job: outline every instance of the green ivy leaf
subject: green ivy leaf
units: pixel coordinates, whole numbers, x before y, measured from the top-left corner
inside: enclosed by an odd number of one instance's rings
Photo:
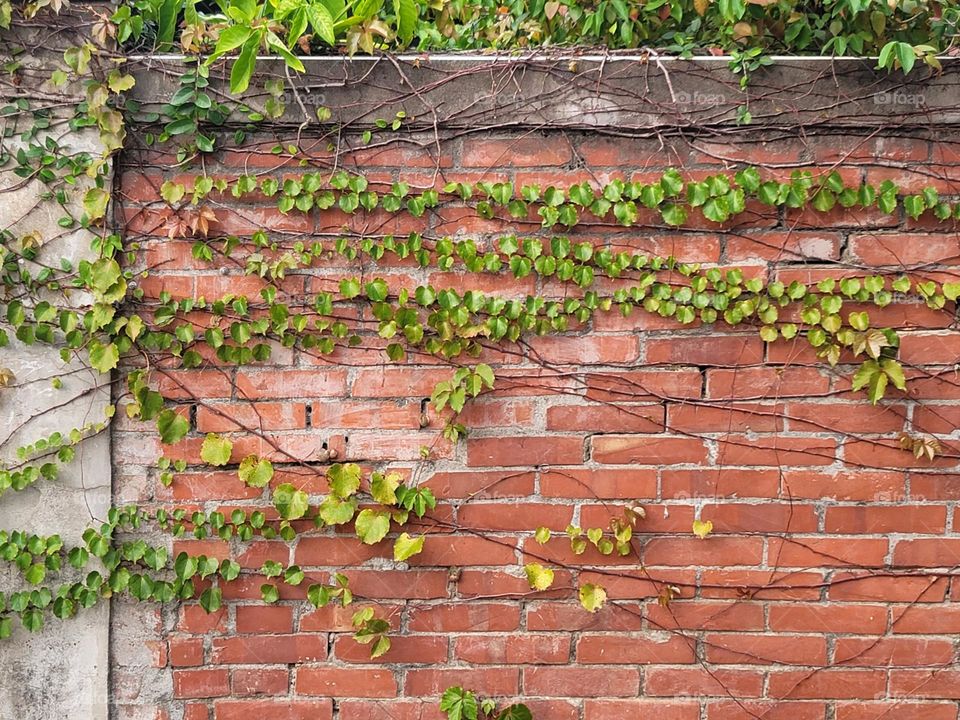
[[[279,601],[279,591],[276,585],[268,583],[261,585],[261,597],[263,601],[269,604],[275,603]]]
[[[92,367],[102,373],[108,373],[112,370],[117,367],[119,360],[119,350],[115,343],[104,345],[94,339],[89,346],[89,362]]]
[[[525,565],[525,570],[529,585],[533,589],[540,591],[547,590],[553,584],[554,578],[554,572],[552,569],[543,567],[540,563],[533,563]]]
[[[91,220],[95,220],[101,218],[105,215],[110,198],[110,193],[103,189],[99,188],[92,188],[84,194],[83,205],[84,211]]]
[[[360,486],[361,470],[359,466],[353,463],[343,464],[338,463],[333,465],[328,469],[327,474],[328,483],[332,493],[341,499],[345,499],[353,495],[358,491]]]
[[[166,409],[161,411],[157,418],[157,427],[162,443],[169,445],[180,441],[188,432],[190,428],[189,422],[181,415],[170,409]]]
[[[184,185],[167,180],[161,185],[160,192],[161,197],[170,205],[176,205],[184,196],[186,191]]]
[[[203,461],[214,466],[223,466],[229,463],[233,447],[231,441],[219,435],[212,433],[208,433],[204,439],[201,448],[200,456]]]
[[[356,516],[355,527],[356,533],[363,543],[370,545],[375,544],[384,538],[390,530],[390,515],[386,512],[369,509],[364,509]]]
[[[400,484],[401,476],[396,473],[389,473],[385,475],[378,473],[373,473],[371,480],[371,495],[375,501],[383,505],[397,505],[397,500],[396,491]]]
[[[687,219],[687,211],[683,206],[674,204],[665,204],[661,209],[661,215],[665,223],[671,226],[678,227],[683,225]]]
[[[903,369],[899,362],[891,358],[887,358],[880,361],[880,366],[884,373],[898,390],[906,390],[906,381]]]
[[[461,687],[451,687],[444,692],[441,698],[440,709],[447,713],[448,720],[478,720],[478,703],[475,695],[471,691],[465,690]]]
[[[402,562],[415,555],[420,553],[423,548],[425,539],[423,535],[413,539],[408,533],[404,532],[396,539],[393,552],[395,561]]]
[[[288,483],[278,485],[273,494],[273,503],[281,518],[288,521],[299,519],[305,515],[309,507],[309,501],[307,493]]]
[[[265,458],[261,458],[255,455],[249,455],[241,461],[238,472],[240,480],[250,487],[261,488],[267,486],[275,473],[271,462]]]
[[[497,717],[497,720],[532,720],[532,713],[526,705],[520,704],[513,704],[504,709]]]
[[[418,9],[415,0],[394,0],[394,11],[397,18],[397,35],[406,46],[412,39],[415,31],[418,19]]]
[[[330,525],[339,525],[344,524],[353,519],[357,509],[357,502],[356,498],[350,498],[346,500],[342,500],[333,495],[329,495],[323,500],[318,509],[320,517],[325,524]]]
[[[596,612],[602,608],[606,601],[606,591],[600,586],[588,583],[580,586],[578,593],[578,597],[581,604],[588,612]]]
[[[29,584],[38,585],[42,583],[46,576],[46,569],[43,564],[37,563],[29,567],[24,574],[24,577]]]

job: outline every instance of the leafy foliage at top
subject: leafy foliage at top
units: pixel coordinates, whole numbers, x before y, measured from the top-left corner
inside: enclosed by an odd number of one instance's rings
[[[571,0],[389,0],[218,0],[200,3],[195,0],[132,0],[113,15],[120,41],[168,52],[178,43],[185,52],[209,54],[211,60],[226,54],[237,57],[231,69],[231,88],[236,94],[246,90],[257,56],[265,52],[283,59],[291,69],[304,70],[298,55],[341,53],[351,54],[403,49],[426,51],[515,49],[573,46],[624,49],[648,48],[680,56],[709,53],[729,55],[734,69],[758,53],[881,56],[880,68],[911,70],[918,60],[938,68],[936,55],[951,52],[957,40],[960,11],[955,0],[825,0],[819,2],[792,0],[600,0],[588,3]]]

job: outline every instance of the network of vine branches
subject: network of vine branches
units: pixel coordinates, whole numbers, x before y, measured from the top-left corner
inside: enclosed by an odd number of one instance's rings
[[[166,605],[195,600],[212,612],[224,602],[222,588],[244,576],[260,578],[263,602],[278,602],[285,587],[306,586],[308,603],[354,605],[355,637],[377,657],[390,650],[390,622],[350,589],[349,571],[319,574],[269,561],[251,573],[236,561],[169,552],[170,538],[283,539],[352,528],[358,542],[373,545],[389,538],[397,568],[447,533],[470,533],[499,543],[496,533],[432,515],[438,501],[425,483],[436,463],[472,435],[465,418],[474,399],[532,384],[549,392],[582,397],[590,383],[537,353],[535,337],[589,334],[597,317],[646,315],[678,326],[745,328],[768,345],[796,347],[836,375],[838,394],[858,390],[864,404],[911,400],[911,383],[934,380],[956,386],[953,375],[902,360],[898,330],[876,322],[886,308],[913,302],[945,316],[953,332],[960,277],[918,265],[876,270],[838,261],[832,278],[785,283],[738,268],[639,251],[618,242],[624,231],[749,237],[749,223],[768,216],[789,232],[824,213],[873,213],[952,229],[960,203],[933,188],[950,180],[904,162],[876,158],[876,166],[930,173],[930,187],[909,190],[845,173],[845,161],[881,133],[949,145],[922,106],[900,114],[900,127],[891,129],[875,98],[909,91],[917,60],[940,88],[954,87],[955,68],[936,59],[952,47],[956,7],[933,4],[923,12],[900,3],[858,11],[839,34],[813,13],[799,27],[785,23],[780,4],[668,3],[582,9],[566,2],[486,14],[483,7],[449,2],[440,12],[401,1],[389,9],[373,2],[339,12],[328,3],[300,5],[241,3],[208,14],[196,4],[123,5],[109,18],[96,9],[52,17],[58,7],[34,5],[2,35],[6,55],[3,160],[16,178],[4,191],[36,190],[35,198],[3,233],[0,342],[44,347],[65,361],[77,358],[104,376],[113,396],[105,417],[23,442],[0,472],[0,495],[55,481],[86,440],[109,431],[115,412],[151,426],[165,448],[154,474],[161,487],[196,467],[231,468],[238,483],[264,492],[248,509],[183,508],[153,498],[94,517],[80,539],[34,533],[30,527],[0,531],[0,553],[22,584],[0,595],[0,639],[12,636],[15,621],[34,631],[114,597]],[[437,432],[413,457],[368,464],[332,444],[307,457],[255,423],[231,419],[235,432],[198,434],[194,408],[223,414],[184,381],[192,370],[232,378],[236,368],[264,363],[286,348],[328,365],[418,362],[447,368],[423,409],[421,425]],[[445,176],[444,149],[461,137],[507,131],[576,146],[584,135],[636,138],[655,150],[627,176],[596,173],[575,157],[568,184],[517,183],[494,169],[474,182]],[[611,510],[606,527],[529,528],[538,546],[523,569],[532,594],[565,592],[592,613],[609,604],[637,613],[634,604],[608,599],[603,581],[637,574],[604,566],[602,556],[636,556],[648,538],[642,498]],[[585,36],[626,48],[656,47],[678,55],[713,46],[728,54],[684,67],[647,49],[641,57],[545,51],[499,63],[460,57],[448,64],[382,55],[361,62],[313,66],[296,55],[341,46],[352,52],[406,47],[466,49],[458,38],[484,38],[483,47],[561,44]],[[763,73],[768,50],[880,53],[881,72],[864,85],[864,61],[843,61],[807,75],[811,89],[829,72],[841,92],[809,98],[784,113],[785,91]],[[152,246],[185,245],[199,267],[234,279],[259,278],[257,293],[204,297],[143,290],[165,270],[148,262]],[[748,146],[821,136],[854,138],[830,168],[815,159],[747,165],[717,149],[719,140]],[[404,177],[367,176],[358,155],[406,147],[435,154],[436,163]],[[664,391],[599,370],[589,382],[616,385],[598,401],[630,415],[635,398],[669,399]],[[521,704],[498,707],[458,687],[444,695],[444,711],[517,720],[530,714]],[[863,568],[810,585],[811,590],[881,574],[936,580],[955,573],[919,567]],[[898,441],[919,463],[960,457],[950,442],[917,432]],[[663,607],[711,588],[706,583],[647,574]],[[442,209],[503,229],[474,236],[444,234]],[[556,545],[599,555],[592,582],[576,582],[582,564],[557,560]],[[83,260],[55,255],[58,243],[80,229],[90,233],[92,253]],[[62,235],[46,237],[24,230],[31,213],[56,213]],[[799,585],[773,570],[770,581],[743,587],[743,597]],[[806,420],[841,439],[885,447],[889,441]],[[532,281],[531,293],[490,292],[490,277]],[[319,278],[323,292],[291,294],[283,280],[297,276]],[[0,394],[31,391],[0,360]],[[297,217],[334,216],[320,232],[297,230]],[[433,286],[429,279],[442,271],[462,275],[462,287]],[[260,226],[263,207],[290,221],[290,228]],[[698,517],[689,531],[709,543],[713,524]],[[728,168],[706,174],[690,158],[695,155]],[[144,178],[137,195],[126,194],[125,172]],[[177,44],[187,57],[171,59],[151,53]],[[627,109],[645,122],[610,122]],[[279,58],[253,66],[261,47]],[[278,470],[305,482],[272,483]],[[455,83],[473,90],[462,98],[447,94]],[[388,269],[410,269],[399,282]],[[833,449],[802,451],[833,458]]]

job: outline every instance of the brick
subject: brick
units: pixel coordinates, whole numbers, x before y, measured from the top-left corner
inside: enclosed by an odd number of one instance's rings
[[[703,441],[694,438],[633,436],[627,435],[608,435],[593,437],[591,458],[598,463],[611,464],[668,465],[679,464],[695,464],[706,460],[706,449]]]
[[[424,484],[431,488],[437,498],[466,498],[487,499],[528,496],[533,494],[535,477],[532,471],[476,471],[461,472],[436,472]]]
[[[457,586],[460,596],[466,598],[477,597],[481,598],[494,597],[503,598],[511,596],[519,598],[536,595],[538,597],[564,597],[569,592],[560,588],[572,586],[572,574],[567,571],[555,569],[554,589],[546,591],[535,591],[531,589],[525,574],[518,567],[511,573],[488,568],[486,569],[465,569],[460,571]]]
[[[616,499],[634,499],[656,496],[657,471],[652,469],[624,469],[610,470],[576,469],[570,468],[542,472],[540,480],[540,494],[545,497],[569,498]]]
[[[745,602],[732,603],[728,601],[681,601],[672,603],[669,607],[665,608],[656,603],[647,604],[645,611],[648,627],[658,630],[668,630],[683,629],[687,630],[742,631],[761,631],[764,627],[764,609],[761,603]]]
[[[571,523],[573,510],[568,506],[543,503],[526,503],[520,504],[512,503],[471,503],[459,508],[457,515],[459,526],[490,531],[528,531],[532,528],[545,527],[561,532]]]
[[[405,674],[404,693],[409,696],[424,697],[441,695],[447,688],[457,685],[471,689],[481,696],[514,697],[519,691],[519,669],[507,667],[488,668],[422,669],[410,669]]]
[[[350,587],[358,596],[370,599],[430,599],[447,597],[447,589],[448,571],[410,569],[402,571],[378,570],[353,570],[350,574]]]
[[[583,439],[572,437],[523,437],[472,438],[467,441],[467,465],[472,466],[501,466],[579,464],[583,459]]]
[[[768,542],[768,554],[770,562],[780,567],[805,567],[881,566],[885,564],[888,551],[888,540],[884,538],[841,538],[810,536],[800,536],[789,538],[771,538]]]
[[[621,603],[614,605],[609,604],[596,613],[585,613],[578,603],[565,602],[541,602],[527,608],[526,615],[527,631],[561,631],[568,632],[580,630],[603,631],[638,631],[642,629],[643,621],[643,612],[641,604]]]
[[[933,538],[929,539],[908,539],[898,541],[894,547],[893,560],[893,566],[950,567],[956,566],[960,561],[960,538]]]
[[[197,666],[203,664],[204,658],[204,650],[202,638],[171,638],[169,641],[169,658],[171,666],[178,667]]]
[[[646,695],[677,697],[727,696],[732,695],[739,698],[756,697],[762,695],[763,675],[759,672],[748,670],[717,669],[708,671],[701,668],[683,668],[653,667],[646,671],[644,689]]]
[[[295,563],[304,567],[339,567],[359,565],[373,558],[385,555],[388,549],[387,543],[380,543],[372,546],[360,543],[353,537],[325,536],[327,537],[304,537],[299,540],[295,552]]]
[[[826,231],[786,232],[768,232],[732,235],[725,238],[725,261],[732,263],[753,263],[759,260],[786,262],[817,260],[840,260],[841,237],[839,233]]]
[[[945,506],[928,506],[896,506],[884,507],[868,506],[827,508],[825,519],[825,531],[829,533],[854,534],[876,534],[899,533],[922,534],[940,534],[944,531],[947,515]]]
[[[706,598],[722,598],[741,599],[745,598],[777,600],[820,600],[824,578],[823,572],[804,572],[793,570],[748,570],[704,569],[701,579],[701,595]]]
[[[723,700],[707,701],[706,708],[706,720],[736,720],[743,717],[746,712],[749,717],[762,717],[766,720],[826,720],[827,703],[807,701],[800,702],[793,701]]]
[[[245,605],[236,607],[236,629],[238,633],[290,633],[293,628],[293,609],[288,606],[262,606]]]
[[[178,698],[205,698],[227,696],[230,692],[228,671],[224,669],[188,669],[188,670],[173,670],[173,688],[174,696]]]
[[[894,701],[861,702],[849,703],[839,702],[835,704],[835,714],[836,720],[885,720],[894,716],[899,720],[956,720],[957,714],[957,708],[954,703],[918,702],[905,699],[898,699]]]
[[[763,466],[801,466],[830,465],[834,463],[837,451],[837,442],[831,438],[811,437],[813,438],[777,436],[757,438],[747,436],[725,435],[718,443],[719,448],[717,462],[722,465]]]
[[[922,265],[939,264],[957,264],[960,260],[960,246],[955,235],[911,234],[897,232],[893,233],[851,233],[848,242],[848,251],[851,256],[865,265],[901,268]]]
[[[299,403],[247,403],[211,404],[197,408],[197,428],[199,432],[231,432],[249,429],[258,430],[279,430],[300,429],[306,427],[306,405]]]
[[[223,632],[226,628],[226,608],[222,608],[212,613],[207,613],[199,604],[181,606],[179,620],[177,626],[178,630],[189,633],[204,634],[215,632]]]
[[[701,518],[713,522],[713,533],[794,533],[815,532],[819,523],[813,507],[779,502],[765,502],[763,503],[743,503],[705,504],[701,510]]]
[[[172,370],[158,367],[155,372],[157,389],[166,399],[191,400],[196,397],[202,397],[207,399],[222,398],[230,398],[232,391],[232,384],[230,374],[227,370]]]
[[[827,645],[824,636],[787,634],[773,635],[721,633],[707,635],[704,639],[705,654],[707,662],[717,664],[740,664],[821,666],[827,664]]]
[[[463,141],[460,161],[463,167],[495,168],[502,167],[527,167],[560,166],[569,162],[572,158],[572,152],[568,142],[562,139],[558,141],[552,137],[550,142],[545,142],[545,138],[534,135],[500,140],[483,138],[470,138]]]
[[[938,404],[928,403],[915,408],[912,422],[915,429],[925,433],[938,434],[951,434],[960,423],[960,411],[955,404]]]
[[[353,632],[352,617],[356,612],[367,607],[373,608],[379,616],[384,618],[393,625],[399,625],[401,606],[382,603],[373,604],[356,602],[348,607],[331,604],[302,615],[299,622],[299,630],[303,632]]]
[[[576,659],[579,664],[682,664],[695,662],[693,641],[679,636],[666,633],[650,633],[642,635],[632,635],[582,634],[576,645]]]
[[[885,503],[894,502],[902,502],[907,498],[903,472],[884,472],[867,470],[821,471],[799,470],[787,470],[782,473],[783,498],[823,499],[842,501],[855,501]]]
[[[415,700],[361,700],[345,699],[339,702],[339,720],[435,720],[438,711],[436,702]]]
[[[769,613],[769,628],[775,632],[817,632],[822,633],[881,634],[887,629],[887,613],[884,605],[870,605],[822,604],[783,604],[771,605]]]
[[[960,699],[960,671],[953,669],[936,668],[928,670],[891,670],[890,675],[890,693],[896,696],[906,696],[912,699]]]
[[[886,666],[912,667],[929,665],[934,666],[944,666],[953,663],[955,652],[952,642],[948,640],[929,638],[895,637],[880,637],[876,638],[862,637],[838,637],[834,649],[834,662],[848,666],[863,666],[867,667]]]
[[[231,682],[231,689],[234,696],[268,695],[286,695],[289,688],[289,673],[288,669],[248,668],[239,668],[232,671]]]
[[[880,469],[917,467],[921,469],[933,467],[944,468],[955,468],[957,464],[957,458],[943,456],[937,456],[931,461],[925,458],[919,460],[900,446],[899,440],[876,439],[874,440],[850,440],[845,443],[842,451],[845,464],[852,466]]]
[[[474,665],[495,664],[532,664],[539,665],[568,663],[571,659],[571,640],[568,634],[538,634],[469,636],[456,638],[454,642],[454,657]]]
[[[325,635],[293,634],[295,635],[277,635],[233,637],[214,640],[212,655],[213,663],[246,664],[285,664],[320,661],[327,658],[327,640]]]
[[[472,428],[528,426],[533,422],[534,407],[532,402],[528,400],[510,398],[489,400],[479,399],[469,402],[460,415],[460,420],[465,426]]]
[[[738,335],[714,336],[688,336],[665,339],[649,339],[645,341],[645,355],[647,363],[699,365],[748,365],[763,362],[763,344],[759,337]]]
[[[899,359],[905,364],[928,365],[954,365],[960,357],[960,340],[955,333],[942,332],[906,331],[900,333],[901,343],[899,354]]]
[[[834,573],[829,589],[829,596],[831,600],[906,602],[912,603],[921,602],[940,602],[945,599],[947,584],[945,577],[929,577],[891,574],[876,576],[866,573]]]
[[[332,703],[330,699],[314,700],[291,700],[286,698],[281,700],[223,701],[216,703],[214,713],[214,720],[248,720],[254,717],[268,717],[272,720],[333,720]]]
[[[942,635],[960,632],[960,608],[949,605],[941,607],[925,607],[917,605],[904,607],[894,607],[891,613],[892,618],[891,629],[896,633],[915,635]]]
[[[886,434],[903,431],[906,420],[906,407],[887,404],[875,406],[863,403],[844,403],[824,402],[810,403],[792,402],[786,404],[784,411],[790,431],[795,432],[832,432],[848,434]]]
[[[727,403],[714,406],[703,404],[687,404],[669,403],[667,410],[667,426],[672,432],[685,433],[746,432],[752,431],[761,432],[784,430],[783,405],[765,404]]]
[[[626,717],[655,717],[659,720],[699,720],[700,716],[699,702],[693,701],[677,701],[645,699],[623,699],[613,700],[609,699],[587,700],[584,704],[584,720],[621,720]]]
[[[323,428],[348,428],[393,429],[418,428],[421,414],[420,404],[416,402],[408,402],[346,401],[342,400],[318,402],[312,403],[312,426]]]
[[[780,471],[770,470],[710,468],[706,469],[676,470],[664,468],[661,473],[661,492],[663,498],[690,499],[712,499],[734,494],[738,497],[750,497],[773,498],[778,497],[780,484]]]
[[[592,334],[584,337],[539,337],[530,339],[528,352],[537,362],[552,365],[572,364],[577,365],[612,365],[633,364],[639,357],[640,344],[637,336],[619,335],[604,335]]]
[[[828,668],[812,672],[807,670],[781,671],[770,672],[768,694],[772,697],[780,698],[839,699],[873,699],[882,695],[886,689],[886,673],[881,670],[852,670]]]
[[[387,652],[375,659],[370,658],[370,646],[361,644],[351,637],[338,637],[335,643],[333,654],[337,659],[351,663],[424,664],[441,664],[446,662],[448,655],[448,639],[443,636],[420,636],[412,637],[396,636],[391,638],[391,646]]]
[[[659,405],[631,405],[619,404],[615,407],[581,403],[568,405],[552,406],[547,409],[546,421],[548,430],[567,431],[610,432],[644,432],[655,433],[662,432],[664,428],[664,408]]]
[[[820,368],[786,367],[779,368],[759,367],[755,368],[745,367],[735,369],[709,368],[706,373],[706,393],[709,398],[742,399],[769,399],[774,400],[784,398],[817,396],[826,394],[830,386],[829,376]]]
[[[502,632],[519,629],[520,611],[518,605],[505,603],[485,603],[473,601],[465,604],[444,604],[417,608],[412,611],[408,626],[411,631],[420,632]]]
[[[213,500],[247,500],[259,497],[264,493],[262,489],[249,487],[239,482],[235,472],[224,471],[220,472],[177,473],[170,489],[173,500],[187,500],[201,502]]]
[[[575,667],[523,667],[523,681],[525,692],[536,696],[559,697],[633,697],[639,692],[640,674],[637,669],[625,668],[592,667],[580,665]]]
[[[346,391],[346,372],[342,370],[263,370],[238,373],[237,378],[238,397],[251,399],[307,398],[345,395]]]
[[[760,563],[763,553],[763,543],[760,537],[711,537],[709,542],[705,542],[691,535],[683,537],[654,537],[646,543],[643,550],[644,565],[684,566],[693,565],[705,566],[728,565],[756,565]]]
[[[608,402],[631,402],[667,399],[692,399],[701,397],[702,377],[698,369],[646,369],[638,371],[614,371],[586,374],[587,399]]]
[[[466,565],[485,566],[514,564],[516,557],[515,541],[507,538],[491,538],[468,536],[452,536],[454,537],[431,538],[426,541],[422,551],[408,560],[409,565],[422,566],[459,566]]]
[[[910,486],[912,499],[919,501],[955,500],[960,499],[960,475],[950,474],[928,474],[912,472]]]
[[[204,705],[198,704],[189,704],[184,706],[184,711],[183,720],[209,720],[210,717],[208,708]]]
[[[312,695],[336,697],[395,697],[398,693],[398,685],[393,673],[388,670],[380,668],[348,668],[303,666],[296,669],[295,692],[300,695]]]

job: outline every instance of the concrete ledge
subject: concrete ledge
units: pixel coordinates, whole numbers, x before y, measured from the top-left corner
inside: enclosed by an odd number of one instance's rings
[[[739,77],[728,69],[728,57],[685,59],[630,55],[541,54],[518,57],[495,55],[412,55],[352,58],[305,57],[306,74],[289,73],[285,113],[275,124],[298,126],[306,120],[316,125],[316,107],[329,107],[334,124],[364,125],[402,110],[420,126],[471,129],[510,128],[603,128],[626,132],[663,127],[735,126],[739,107],[749,107],[754,126],[771,125],[781,127],[823,125],[843,127],[952,125],[960,121],[960,59],[944,58],[942,74],[920,67],[907,78],[899,72],[876,71],[875,60],[781,57],[752,75],[746,92],[739,89]],[[140,58],[134,98],[151,106],[171,96],[183,66],[180,56]],[[261,59],[246,102],[256,109],[268,96],[262,89],[266,79],[288,77],[281,61]],[[212,73],[214,90],[228,99],[227,63],[219,63]]]

